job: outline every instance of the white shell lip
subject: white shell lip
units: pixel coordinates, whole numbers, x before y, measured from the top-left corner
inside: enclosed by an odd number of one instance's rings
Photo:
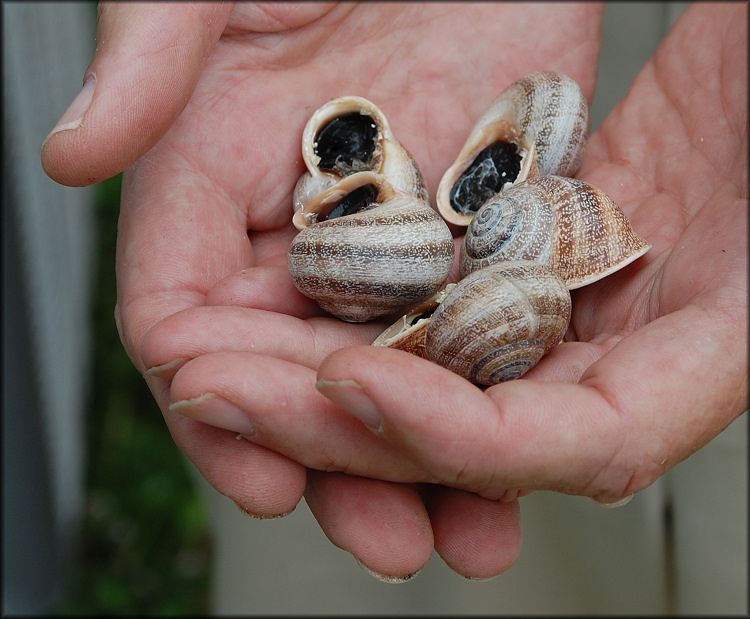
[[[620,261],[609,269],[588,277],[579,280],[570,279],[566,280],[566,285],[569,290],[580,288],[601,280],[610,275],[622,269],[648,252],[652,246],[647,241],[643,241],[643,246],[639,249],[631,254],[626,258]]]
[[[394,187],[428,202],[429,198],[425,181],[417,164],[408,152],[395,137],[386,116],[376,104],[364,97],[353,95],[346,95],[331,99],[312,114],[303,130],[302,139],[302,156],[307,170],[298,181],[294,201],[297,206],[304,203],[308,196],[317,194],[342,178],[342,175],[319,169],[320,157],[315,153],[317,136],[326,125],[335,119],[351,113],[358,113],[372,118],[377,130],[376,141],[377,145],[372,157],[371,167],[359,171],[371,170],[384,176]]]
[[[378,129],[377,139],[381,140],[385,137],[393,139],[389,124],[384,114],[374,103],[363,97],[351,95],[333,98],[315,111],[309,119],[303,131],[302,140],[302,149],[303,159],[307,168],[311,175],[333,175],[319,169],[320,158],[315,153],[316,140],[318,132],[327,124],[338,117],[350,113],[358,113],[372,117]]]
[[[507,121],[500,121],[479,127],[473,131],[454,162],[446,171],[442,177],[437,190],[436,199],[438,211],[445,220],[457,226],[466,227],[471,223],[473,216],[457,212],[450,203],[450,193],[455,183],[461,176],[473,163],[478,154],[484,149],[497,142],[504,142],[512,144],[516,147],[521,158],[521,168],[517,177],[513,182],[505,184],[504,188],[539,175],[536,160],[536,148],[534,143],[529,143],[516,133]]]
[[[441,179],[436,198],[438,210],[445,220],[459,226],[468,226],[474,214],[457,212],[451,204],[450,195],[455,184],[473,163],[480,151],[494,143],[501,142],[514,145],[520,158],[521,168],[516,179],[505,183],[498,191],[533,177],[552,174],[571,176],[577,171],[583,157],[588,136],[589,122],[589,109],[584,93],[577,82],[563,73],[548,70],[529,73],[510,84],[498,95],[475,124],[459,154]]]
[[[358,188],[370,184],[378,188],[377,202],[382,203],[394,196],[397,190],[382,176],[370,171],[363,171],[344,177],[333,185],[309,200],[295,211],[292,220],[293,225],[300,231],[318,222],[321,217],[326,215],[345,197]]]

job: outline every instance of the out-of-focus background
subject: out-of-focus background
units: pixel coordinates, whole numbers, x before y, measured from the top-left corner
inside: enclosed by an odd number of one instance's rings
[[[120,177],[83,190],[63,187],[45,177],[38,160],[43,139],[80,88],[84,71],[94,52],[96,3],[4,2],[3,17],[3,423],[3,615],[91,615],[290,614],[643,613],[656,614],[745,613],[747,569],[747,489],[745,417],[713,443],[619,510],[603,510],[588,500],[541,492],[523,499],[525,547],[520,560],[509,572],[487,583],[468,582],[450,571],[437,556],[413,582],[397,586],[377,582],[325,539],[303,502],[292,515],[273,521],[250,520],[201,480],[173,443],[147,387],[122,350],[113,319],[115,297],[114,256]],[[688,2],[612,3],[606,5],[600,79],[592,110],[592,132],[626,92],[632,80]],[[694,495],[720,510],[673,514],[671,506]],[[738,453],[746,472],[726,474],[725,462],[737,462]]]

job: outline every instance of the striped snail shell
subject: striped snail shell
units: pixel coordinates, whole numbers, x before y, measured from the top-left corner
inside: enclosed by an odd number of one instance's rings
[[[300,231],[292,241],[288,256],[288,267],[295,285],[305,295],[313,299],[325,310],[345,321],[362,322],[398,311],[435,293],[447,279],[454,261],[455,247],[449,227],[426,202],[395,188],[380,175],[373,172],[360,172],[345,177],[332,187],[313,198],[293,215],[293,223]]]
[[[428,359],[477,384],[491,385],[521,377],[563,339],[570,320],[571,310],[570,293],[561,278],[547,267],[537,262],[521,260],[498,263],[473,273],[456,284],[450,284],[442,295],[433,297],[430,304],[407,315],[387,329],[372,344],[400,349]]]
[[[538,261],[550,267],[564,279],[569,289],[577,288],[598,280],[620,269],[645,253],[652,246],[637,235],[624,213],[603,191],[583,181],[557,176],[544,176],[529,179],[505,189],[486,202],[478,211],[467,229],[461,246],[460,271],[463,276],[501,261],[522,259]]]
[[[436,308],[426,329],[425,348],[429,359],[477,384],[491,385],[521,377],[563,339],[570,320],[571,310],[570,293],[560,277],[544,265],[531,261],[508,261],[479,270],[462,279]]]
[[[448,222],[466,227],[478,209],[487,199],[509,185],[539,175],[573,176],[582,161],[589,130],[589,108],[584,94],[577,82],[562,73],[550,71],[541,71],[527,75],[507,87],[495,100],[474,127],[456,159],[441,178],[436,197],[438,210]]]
[[[431,320],[432,315],[439,305],[457,284],[451,283],[442,290],[432,295],[411,309],[398,320],[381,333],[375,340],[372,345],[378,347],[387,347],[402,350],[423,358],[429,359],[425,345],[426,330]]]
[[[386,117],[380,108],[366,98],[355,96],[344,96],[330,100],[312,114],[303,131],[302,142],[302,155],[307,171],[302,174],[294,190],[295,211],[300,208],[313,197],[331,187],[344,177],[360,171],[373,171],[385,177],[388,182],[401,191],[414,195],[425,201],[429,201],[426,185],[419,167],[408,152],[394,136]]]

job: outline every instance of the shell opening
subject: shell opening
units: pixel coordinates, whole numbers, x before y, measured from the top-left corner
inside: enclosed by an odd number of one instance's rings
[[[366,184],[355,189],[341,198],[325,216],[320,218],[318,221],[325,221],[364,211],[378,205],[377,199],[379,194],[379,188],[372,184]]]
[[[442,290],[437,292],[421,302],[380,334],[373,343],[374,346],[381,346],[401,349],[427,358],[424,346],[424,336],[427,326],[438,307],[455,287],[456,283],[450,283]]]
[[[314,145],[314,153],[320,160],[318,166],[321,170],[344,176],[361,171],[373,169],[373,163],[378,142],[377,138],[379,130],[377,125],[369,115],[358,112],[352,112],[333,119],[322,128],[317,135]]]
[[[420,322],[431,318],[438,306],[436,306],[429,309],[420,313],[407,317],[406,324],[409,326],[415,326]]]
[[[396,333],[402,333],[420,325],[426,321],[430,320],[438,307],[438,303],[435,303],[426,309],[402,316],[400,320],[392,326],[395,326],[399,327]],[[390,335],[395,335],[392,331]]]
[[[471,216],[490,198],[502,190],[506,184],[511,184],[517,180],[521,170],[521,162],[522,158],[516,145],[508,142],[498,141],[483,149],[468,168],[459,178],[453,186],[450,193],[450,203],[454,210],[459,213]]]

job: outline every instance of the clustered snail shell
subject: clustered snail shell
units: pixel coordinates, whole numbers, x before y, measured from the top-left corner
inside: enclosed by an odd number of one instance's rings
[[[563,74],[551,71],[543,71],[527,75],[507,87],[493,102],[475,125],[454,162],[444,174],[438,187],[436,199],[438,210],[448,222],[462,226],[468,225],[479,207],[488,199],[506,187],[530,177],[551,175],[572,176],[577,170],[582,160],[588,135],[589,109],[584,93],[576,81]]]
[[[417,310],[405,316],[380,335],[373,344],[400,349],[428,359],[478,384],[490,385],[520,377],[563,339],[569,323],[572,308],[569,290],[557,274],[542,264],[527,259],[497,263],[472,273],[455,284],[449,284],[444,293],[435,295]]]
[[[588,135],[588,104],[577,82],[562,74],[544,70],[523,77],[503,91],[476,124],[459,155],[442,177],[436,198],[437,212],[431,208],[419,167],[393,136],[384,115],[374,104],[357,96],[330,100],[312,116],[303,133],[303,156],[307,169],[295,187],[293,224],[300,230],[291,245],[288,263],[295,286],[326,310],[344,320],[359,322],[413,308],[372,343],[405,350],[430,360],[478,384],[491,385],[522,376],[563,339],[571,316],[570,290],[604,278],[644,254],[651,246],[636,234],[626,216],[604,192],[572,177],[581,163]],[[468,227],[461,246],[460,282],[443,287],[453,263],[453,239],[446,222]]]
[[[575,179],[552,175],[531,178],[507,188],[490,198],[484,203],[470,222],[461,245],[460,272],[462,276],[502,261],[523,259],[534,260],[548,266],[562,277],[570,290],[594,282],[616,271],[645,253],[651,246],[637,235],[623,212],[604,192],[589,184]]]
[[[381,175],[392,185],[427,202],[429,198],[426,186],[420,170],[415,161],[394,136],[386,117],[376,105],[363,97],[345,96],[330,100],[312,114],[303,131],[302,142],[303,160],[307,169],[298,180],[294,190],[294,210],[302,209],[308,201],[347,176],[360,171],[371,171]]]
[[[288,257],[288,267],[294,283],[301,292],[314,300],[325,310],[345,321],[362,322],[396,312],[435,293],[447,279],[454,261],[455,247],[450,229],[430,205],[422,176],[414,160],[393,136],[383,113],[372,103],[360,97],[343,97],[329,102],[313,114],[303,133],[303,156],[307,169],[295,186],[293,223],[300,232],[293,238]]]

